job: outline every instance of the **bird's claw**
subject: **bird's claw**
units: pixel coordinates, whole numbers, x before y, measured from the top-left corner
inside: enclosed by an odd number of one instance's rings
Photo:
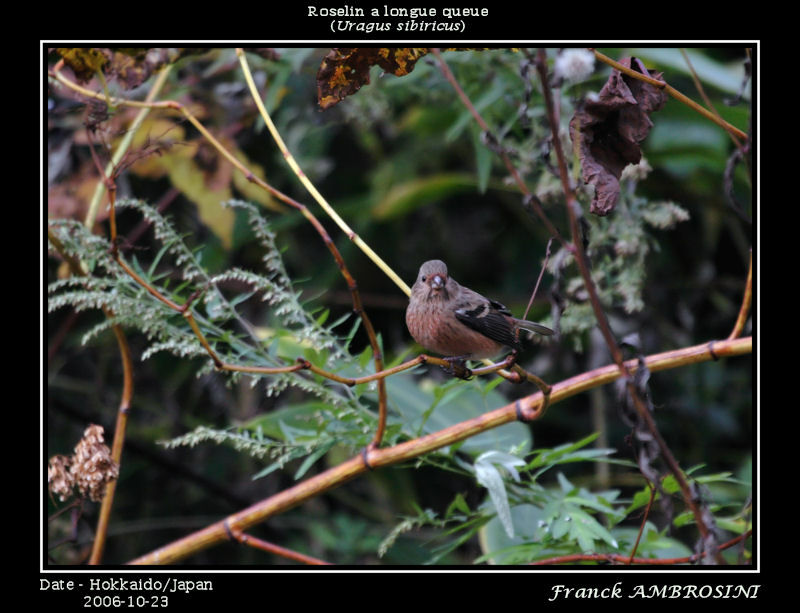
[[[462,357],[447,357],[443,359],[448,363],[448,367],[442,366],[442,367],[447,373],[457,378],[464,380],[469,380],[473,378],[473,373],[466,365],[466,359]]]

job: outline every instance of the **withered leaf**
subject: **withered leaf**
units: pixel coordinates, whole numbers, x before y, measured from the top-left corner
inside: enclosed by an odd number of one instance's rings
[[[100,70],[106,65],[109,60],[108,55],[102,49],[94,48],[57,48],[56,51],[60,54],[63,59],[65,64],[71,68],[74,73],[77,80],[83,83],[87,82],[93,78],[98,70]]]
[[[208,48],[123,48],[58,48],[57,51],[72,70],[79,81],[86,82],[96,75],[96,71],[102,70],[105,77],[109,82],[115,80],[125,89],[130,89],[140,85],[166,64],[171,63],[184,56],[206,52]]]
[[[430,52],[431,48],[390,48],[369,47],[365,48],[333,48],[322,61],[317,76],[318,103],[323,110],[332,107],[346,97],[355,93],[365,84],[370,82],[369,71],[372,66],[377,64],[385,71],[396,76],[405,76],[413,70],[417,61]],[[442,51],[451,50],[466,50],[470,48],[443,48]]]
[[[619,197],[619,179],[624,168],[629,164],[637,164],[641,158],[641,144],[648,134],[653,125],[649,115],[662,108],[667,98],[664,90],[614,70],[596,98],[584,100],[570,121],[570,135],[573,142],[578,144],[584,182],[595,186],[595,194],[589,211],[603,217],[614,209]],[[662,72],[649,72],[638,58],[622,58],[618,63],[656,79],[661,79]]]
[[[370,83],[369,69],[376,64],[386,71],[399,76],[406,75],[412,71],[418,59],[428,53],[428,48],[391,48],[369,47],[367,48],[333,48],[322,61],[317,76],[318,102],[322,109],[326,109],[336,104],[347,96],[356,92],[365,84]]]

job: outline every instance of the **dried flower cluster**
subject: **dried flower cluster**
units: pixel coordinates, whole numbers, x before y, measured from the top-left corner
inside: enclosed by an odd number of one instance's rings
[[[117,477],[119,473],[119,466],[111,457],[110,449],[104,443],[104,434],[102,426],[92,424],[86,429],[83,437],[76,446],[72,457],[57,455],[50,459],[48,467],[48,483],[51,494],[59,496],[62,502],[72,495],[75,487],[82,497],[88,497],[94,501],[100,501],[103,496],[106,484]]]
[[[57,455],[50,458],[48,469],[48,483],[50,492],[54,495],[59,496],[62,502],[72,495],[73,483],[69,468],[71,460],[68,456]]]

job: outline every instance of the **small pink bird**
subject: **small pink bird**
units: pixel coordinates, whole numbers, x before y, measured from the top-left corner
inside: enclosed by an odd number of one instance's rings
[[[506,307],[500,303],[486,298],[470,289],[462,286],[449,276],[446,264],[440,260],[431,260],[422,264],[412,289],[406,313],[406,324],[413,338],[427,350],[459,360],[491,358],[507,348],[521,350],[518,334],[519,328],[545,335],[554,335],[553,330],[537,323],[514,318]]]

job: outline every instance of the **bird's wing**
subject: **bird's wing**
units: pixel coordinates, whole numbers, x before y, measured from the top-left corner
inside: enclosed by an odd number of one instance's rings
[[[515,324],[519,327],[532,332],[547,336],[556,334],[553,330],[543,325],[536,322],[514,318]],[[509,309],[499,302],[489,299],[490,306],[503,314],[513,317]]]
[[[520,349],[520,344],[514,332],[514,328],[507,318],[510,313],[504,305],[481,297],[479,301],[466,301],[456,305],[455,312],[456,318],[461,322],[472,329],[497,342],[513,348]]]

